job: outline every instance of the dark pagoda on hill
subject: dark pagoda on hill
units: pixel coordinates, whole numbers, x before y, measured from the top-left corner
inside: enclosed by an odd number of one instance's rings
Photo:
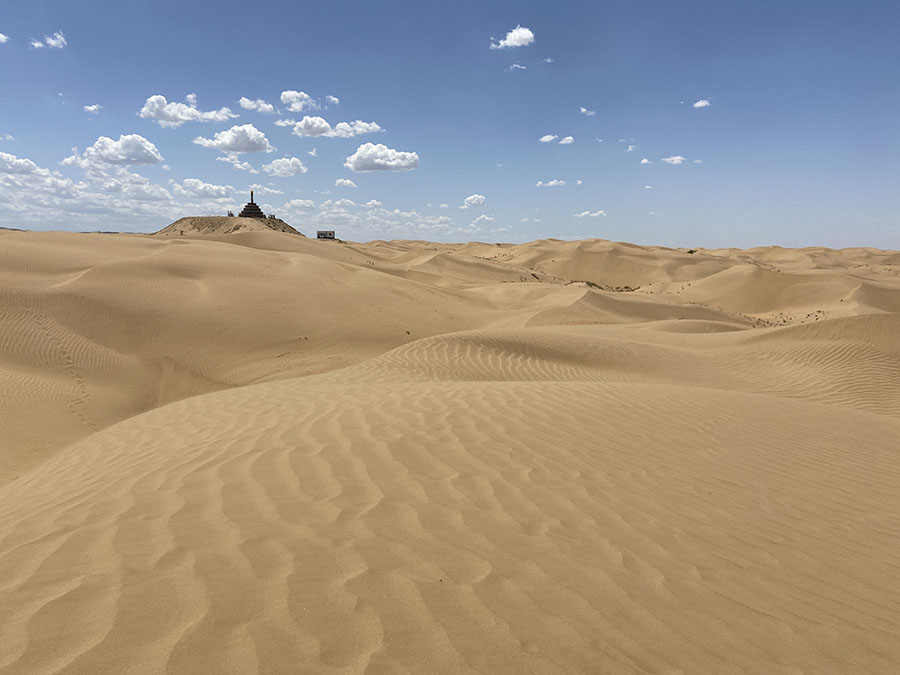
[[[265,219],[266,217],[264,213],[254,201],[253,196],[253,191],[251,191],[251,198],[249,203],[247,203],[239,214],[239,217]]]

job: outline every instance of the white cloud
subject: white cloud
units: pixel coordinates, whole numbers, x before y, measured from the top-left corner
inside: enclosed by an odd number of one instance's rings
[[[528,28],[517,25],[514,29],[510,30],[503,39],[498,42],[491,41],[490,49],[501,49],[525,46],[534,42],[534,33]]]
[[[0,133],[0,140],[6,141],[10,141],[15,140],[14,136],[10,134],[6,133]]]
[[[237,152],[229,152],[222,156],[217,157],[216,161],[224,162],[230,164],[234,170],[241,170],[250,172],[252,174],[259,174],[259,171],[255,169],[247,162],[241,160]]]
[[[652,189],[652,186],[650,185],[646,185],[645,184],[644,189]]]
[[[599,138],[600,137],[595,137],[595,140],[600,143],[602,143],[604,142],[603,139]]]
[[[261,99],[252,100],[242,96],[239,100],[240,106],[244,109],[251,110],[255,110],[262,113],[271,114],[275,112],[275,109],[273,105]]]
[[[90,105],[83,106],[83,110],[91,114],[97,115],[104,106],[97,104]]]
[[[702,99],[695,102],[692,107],[695,108],[702,108],[710,106],[710,103],[709,99]]]
[[[357,186],[354,181],[349,179],[339,178],[335,182],[335,187],[349,187],[356,188]]]
[[[596,115],[596,111],[592,110],[590,110],[582,106],[578,109],[580,113],[586,116],[592,116]]]
[[[296,120],[286,119],[279,119],[274,122],[275,125],[281,127],[286,127],[293,126],[297,124]]]
[[[105,164],[125,166],[132,165],[148,165],[158,163],[164,159],[154,144],[139,134],[120,135],[118,140],[103,136],[99,137],[92,146],[85,149],[84,153],[79,156],[77,148],[73,149],[72,155],[62,160],[61,164],[71,166],[77,166],[85,169]]]
[[[314,201],[306,199],[296,199],[288,201],[281,207],[285,209],[306,210],[315,208],[315,204]]]
[[[213,139],[204,138],[199,136],[193,139],[193,143],[209,148],[217,149],[223,152],[245,153],[256,152],[272,152],[275,148],[271,145],[263,132],[257,129],[251,124],[244,124],[216,133]]]
[[[317,155],[317,150],[315,147],[308,151],[307,150],[307,155],[308,155],[312,157],[316,157]]]
[[[263,165],[262,170],[271,176],[287,177],[299,174],[305,174],[308,170],[301,160],[293,156],[291,157],[285,157],[273,160],[271,163]]]
[[[250,184],[250,189],[260,194],[284,194],[283,191],[259,184]]]
[[[236,117],[228,107],[223,107],[218,110],[204,112],[197,108],[197,99],[195,94],[189,94],[185,99],[187,103],[173,102],[168,102],[165,96],[157,94],[147,98],[143,107],[139,112],[139,117],[155,120],[161,127],[178,127],[188,121],[211,122],[223,122]]]
[[[552,57],[548,57],[542,60],[545,63],[554,63],[554,59]]]
[[[332,95],[326,95],[325,98],[328,103],[333,105],[337,105],[341,102],[339,98]]]
[[[574,138],[571,136],[567,136],[561,139],[560,138],[559,144],[571,144],[574,142]]]
[[[51,36],[45,36],[44,42],[48,47],[53,48],[61,49],[67,45],[67,41],[62,32],[58,31]]]
[[[640,162],[641,165],[645,165],[653,163],[652,162],[652,161],[646,158],[642,158]]]
[[[679,165],[683,163],[686,159],[685,157],[679,155],[661,158],[661,161],[673,165]]]
[[[528,68],[527,67],[521,64],[517,63],[514,63],[507,67],[508,72],[509,71],[521,70],[525,70]]]
[[[636,146],[630,144],[630,145],[627,146],[626,151],[627,152],[632,152],[634,151]]]
[[[399,151],[380,144],[365,143],[359,146],[356,152],[346,158],[344,166],[355,172],[382,171],[405,171],[412,170],[418,167],[419,157],[417,153],[413,152]]]
[[[307,94],[301,91],[287,90],[281,93],[280,99],[283,104],[287,105],[289,110],[293,112],[302,112],[305,110],[319,109],[319,105]]]
[[[589,217],[595,217],[606,216],[605,211],[599,210],[592,212],[587,210],[576,214],[572,217],[578,218]]]
[[[495,217],[483,214],[474,219],[471,224],[476,226],[489,223],[495,222]]]
[[[0,44],[3,44],[9,41],[9,37],[6,35],[2,33],[0,33]]]
[[[545,143],[549,143],[557,139],[559,137],[556,135],[546,134],[539,139],[540,142]]]
[[[566,186],[566,181],[564,180],[554,179],[547,182],[542,181],[538,181],[536,184],[537,187],[547,187]]]
[[[575,183],[577,185],[582,185],[583,181],[581,179],[577,179]]]
[[[694,162],[692,163],[697,164],[702,164],[703,162],[702,160],[698,159],[692,161]]]
[[[440,209],[448,209],[449,207],[449,205],[445,203],[441,203],[439,206]]]
[[[384,130],[376,123],[357,120],[352,122],[340,122],[333,128],[324,118],[317,116],[305,116],[301,121],[294,124],[293,135],[305,137],[334,137],[347,138],[368,133],[376,133]]]
[[[61,31],[57,31],[51,36],[45,35],[43,41],[32,39],[30,42],[31,46],[36,49],[40,49],[45,47],[61,49],[67,45],[67,40]],[[5,38],[4,40],[0,40],[0,42],[6,42]]]
[[[464,199],[464,203],[459,208],[466,209],[472,207],[479,207],[484,205],[486,201],[486,196],[477,193],[469,196]]]
[[[234,192],[234,187],[227,185],[217,185],[208,183],[196,178],[189,178],[184,180],[180,187],[176,184],[174,190],[175,194],[180,194],[180,191],[191,196],[212,198],[216,199],[227,198]]]
[[[372,199],[364,204],[364,206],[370,208],[381,207],[382,203],[378,200]]]

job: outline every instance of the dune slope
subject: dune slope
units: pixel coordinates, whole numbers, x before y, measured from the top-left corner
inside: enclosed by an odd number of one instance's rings
[[[859,250],[676,251],[603,242],[440,245],[423,242],[322,243],[285,234],[250,232],[212,238],[163,240],[132,236],[1,233],[0,308],[6,328],[0,344],[4,421],[0,461],[8,476],[0,488],[0,673],[377,672],[823,672],[892,673],[900,667],[900,570],[895,561],[900,525],[900,319],[896,253]]]

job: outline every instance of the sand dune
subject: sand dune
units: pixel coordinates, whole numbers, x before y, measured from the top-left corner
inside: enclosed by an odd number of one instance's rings
[[[900,522],[900,253],[865,249],[677,250],[600,241],[446,245],[423,242],[323,243],[285,233],[250,231],[193,238],[0,232],[0,423],[0,673],[320,672],[896,672],[900,667],[900,568],[895,564]]]

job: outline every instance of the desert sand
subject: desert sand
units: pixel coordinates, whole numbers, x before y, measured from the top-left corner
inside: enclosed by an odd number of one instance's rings
[[[604,241],[442,244],[420,241],[326,242],[263,229],[232,232],[194,227],[189,236],[0,232],[0,673],[900,673],[900,252],[869,249],[670,249]]]

